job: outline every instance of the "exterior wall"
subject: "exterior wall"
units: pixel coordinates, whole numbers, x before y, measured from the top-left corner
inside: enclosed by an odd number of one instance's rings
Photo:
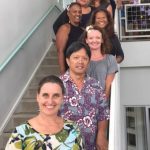
[[[10,54],[18,45],[21,41],[31,30],[37,23],[39,20],[50,6],[51,5],[54,3],[53,0],[44,0],[46,1],[38,0],[31,0],[33,1],[27,0],[25,1],[13,0],[13,2],[11,2],[8,0],[1,0],[0,3],[0,24],[1,28],[0,33],[0,50],[1,48],[0,55],[0,65]]]
[[[14,110],[16,106],[21,98],[23,93],[26,89],[36,70],[40,64],[44,56],[51,46],[52,42],[52,37],[54,36],[52,28],[53,23],[56,18],[59,14],[61,10],[59,7],[55,7],[53,0],[40,1],[42,0],[31,1],[27,0],[28,1],[20,1],[16,0],[12,2],[9,2],[9,6],[7,0],[2,0],[0,3],[1,11],[6,12],[2,14],[0,11],[0,19],[4,19],[2,24],[1,29],[2,34],[0,34],[0,42],[4,44],[0,45],[0,61],[6,59],[11,52],[12,54],[14,50],[19,49],[17,53],[11,58],[5,67],[1,70],[0,75],[0,84],[1,82],[0,91],[1,98],[0,105],[0,134],[11,114]],[[7,22],[13,20],[10,18],[14,18],[14,22],[7,24]],[[17,46],[19,41],[22,45],[21,47]],[[45,18],[42,20],[41,22],[41,18]]]
[[[124,50],[125,55],[125,59],[123,63],[120,66],[120,115],[120,119],[121,136],[119,137],[123,140],[121,140],[122,150],[126,150],[126,141],[127,137],[126,136],[126,116],[125,107],[130,106],[132,107],[137,106],[141,107],[144,106],[150,106],[150,94],[149,90],[150,80],[149,76],[150,72],[150,58],[149,60],[150,54],[149,48],[150,46],[150,42],[148,41],[138,41],[136,42],[122,42],[122,46]]]
[[[124,105],[142,106],[143,105],[150,105],[150,94],[149,90],[150,80],[150,66],[148,67],[138,67],[122,68],[121,71],[120,80],[121,90],[120,95],[121,93],[121,104]]]
[[[146,40],[148,41],[142,41],[122,42],[122,46],[125,54],[125,59],[121,65],[122,68],[127,67],[135,67],[150,66],[150,41]]]
[[[125,59],[123,63],[121,65],[120,86],[121,92],[120,90],[121,101],[122,105],[146,105],[150,104],[150,102],[148,98],[150,97],[149,90],[150,80],[149,76],[150,72],[150,52],[149,48],[150,46],[150,42],[148,41],[140,41],[136,42],[123,42],[122,45],[125,55]]]

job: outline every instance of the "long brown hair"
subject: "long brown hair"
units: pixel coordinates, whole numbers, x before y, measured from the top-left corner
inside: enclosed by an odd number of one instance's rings
[[[102,12],[105,14],[108,21],[108,23],[105,28],[106,31],[109,37],[112,37],[114,34],[114,24],[113,19],[108,11],[104,9],[99,9],[95,11],[94,11],[90,19],[89,24],[90,25],[95,25],[96,23],[95,24],[96,18],[97,13]]]

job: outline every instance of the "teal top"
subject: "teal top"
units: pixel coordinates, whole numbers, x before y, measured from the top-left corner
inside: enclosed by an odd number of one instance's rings
[[[65,120],[64,123],[63,129],[57,133],[55,134],[50,135],[48,134],[43,134],[38,132],[34,129],[32,127],[29,123],[25,123],[21,125],[16,127],[9,140],[6,146],[5,150],[83,150],[84,148],[82,139],[79,128],[78,127],[74,122],[69,120]]]

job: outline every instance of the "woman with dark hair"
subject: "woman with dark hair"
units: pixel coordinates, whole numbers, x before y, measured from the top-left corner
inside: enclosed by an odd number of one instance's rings
[[[36,116],[30,119],[26,122],[16,127],[11,136],[6,146],[5,150],[49,150],[60,149],[58,150],[72,149],[76,148],[78,150],[82,150],[84,149],[81,136],[80,131],[76,123],[72,121],[64,119],[58,115],[58,112],[63,102],[63,97],[65,93],[65,88],[63,84],[63,83],[59,77],[52,75],[45,77],[40,81],[39,86],[37,90],[37,102],[39,106],[39,114]]]
[[[77,0],[75,1],[81,5],[82,15],[82,17],[80,22],[80,26],[84,28],[85,28],[90,18],[92,13],[95,9],[94,7],[90,6],[89,7],[90,0]],[[56,20],[53,25],[53,29],[55,34],[56,34],[60,26],[64,24],[69,22],[69,18],[67,14],[67,7],[60,15]]]
[[[106,9],[111,15],[112,16],[113,16],[112,11],[112,7],[109,1],[107,0],[91,0],[91,6],[95,7],[96,9],[97,10],[102,9]]]
[[[80,23],[82,15],[81,5],[79,3],[75,2],[70,4],[67,10],[67,14],[69,18],[69,22],[62,25],[57,32],[56,37],[56,46],[58,53],[58,60],[60,68],[60,72],[62,75],[66,71],[68,67],[66,61],[65,62],[65,57],[66,49],[75,41],[77,41],[83,32],[84,30],[80,27]]]
[[[117,36],[114,31],[114,23],[112,18],[110,14],[109,14],[107,10],[103,9],[98,9],[100,10],[96,10],[93,14],[90,21],[90,24],[99,26],[100,28],[105,29],[106,33],[108,36],[112,46],[112,48],[110,52],[110,54],[114,55],[115,56],[116,56],[117,63],[121,63],[123,61],[124,57],[124,53],[121,46],[120,42]]]

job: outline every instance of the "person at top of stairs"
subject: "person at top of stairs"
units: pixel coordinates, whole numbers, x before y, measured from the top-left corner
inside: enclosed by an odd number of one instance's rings
[[[95,9],[94,7],[90,6],[89,5],[89,4],[91,0],[77,0],[75,1],[81,5],[82,12],[82,16],[80,26],[84,28],[85,28],[91,16],[91,15]],[[55,34],[56,34],[60,26],[64,24],[69,22],[69,18],[67,14],[68,9],[69,5],[68,6],[60,15],[56,20],[53,25],[53,29]]]
[[[65,56],[66,50],[69,46],[70,45],[75,41],[77,41],[83,32],[84,30],[80,27],[80,23],[82,15],[81,6],[79,3],[73,2],[73,4],[72,2],[68,8],[67,13],[67,14],[69,18],[69,23],[65,23],[64,25],[60,26],[60,27],[56,35],[56,46],[58,53],[58,60],[60,68],[60,72],[61,74],[65,73],[66,69],[68,69],[68,66],[65,60]]]
[[[84,146],[80,131],[76,123],[70,120],[64,119],[62,117],[58,116],[58,112],[63,102],[63,96],[65,93],[65,89],[63,83],[59,77],[52,75],[49,76],[45,77],[40,81],[37,92],[37,101],[40,109],[39,114],[26,122],[16,127],[8,141],[5,150],[20,150],[25,149],[29,150],[46,149],[57,149],[64,150],[69,148],[72,149],[76,146],[76,150],[80,150],[84,149]]]

